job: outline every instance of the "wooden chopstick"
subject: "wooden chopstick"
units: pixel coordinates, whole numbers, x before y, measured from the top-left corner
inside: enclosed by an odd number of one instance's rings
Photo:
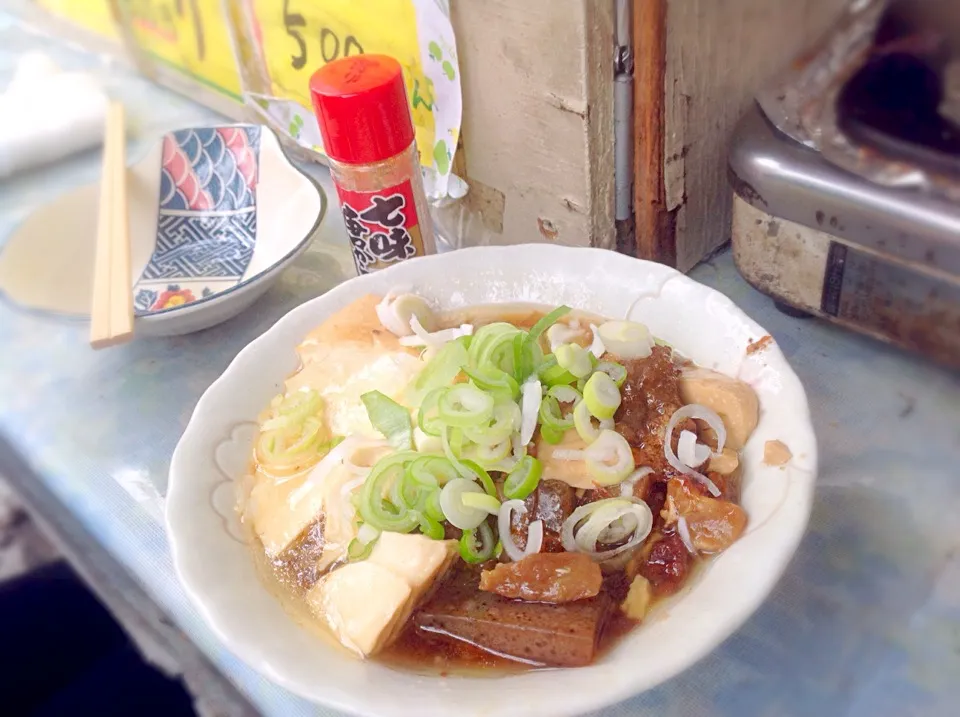
[[[123,104],[111,102],[107,115],[104,143],[102,175],[101,179],[90,333],[90,345],[96,349],[103,348],[127,341],[133,337],[133,301],[131,281],[129,219],[126,177],[125,146],[125,118]]]

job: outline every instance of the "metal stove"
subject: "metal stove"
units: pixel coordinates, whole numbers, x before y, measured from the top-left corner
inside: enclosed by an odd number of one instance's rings
[[[856,2],[835,32],[786,75],[759,95],[757,105],[743,118],[733,137],[729,157],[730,179],[734,189],[732,241],[735,260],[743,277],[789,312],[814,315],[898,345],[943,363],[960,367],[960,126],[948,110],[959,57],[960,34],[944,35],[944,28],[960,29],[960,9],[944,3],[946,17],[928,11],[938,3],[883,2]]]

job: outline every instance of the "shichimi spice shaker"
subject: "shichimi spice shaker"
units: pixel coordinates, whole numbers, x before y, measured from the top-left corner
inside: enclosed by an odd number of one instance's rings
[[[336,189],[358,274],[366,274],[407,259],[436,253],[435,238],[424,191],[413,124],[400,64],[393,57],[367,54],[340,58],[317,70],[310,79],[310,93]]]

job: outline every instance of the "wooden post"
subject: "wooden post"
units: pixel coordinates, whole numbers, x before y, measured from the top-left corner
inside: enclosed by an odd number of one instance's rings
[[[668,0],[634,0],[633,7],[634,94],[635,160],[635,197],[636,237],[635,256],[676,266],[676,240],[674,214],[667,209],[664,179],[664,110],[666,62],[667,12]]]

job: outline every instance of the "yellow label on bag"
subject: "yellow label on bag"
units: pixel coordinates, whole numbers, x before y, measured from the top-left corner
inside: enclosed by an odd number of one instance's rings
[[[36,0],[37,5],[54,15],[67,20],[76,25],[106,37],[116,38],[119,34],[111,12],[109,0]]]
[[[390,55],[399,61],[403,69],[421,156],[428,158],[434,144],[433,85],[424,73],[418,36],[416,11],[412,0],[250,0],[256,25],[255,30],[274,96],[293,101],[312,109],[308,83],[313,72],[327,63],[342,57],[365,53]]]
[[[230,38],[230,27],[219,0],[127,0],[123,5],[125,16],[137,45],[155,59],[176,69],[203,84],[240,101],[241,81]]]

